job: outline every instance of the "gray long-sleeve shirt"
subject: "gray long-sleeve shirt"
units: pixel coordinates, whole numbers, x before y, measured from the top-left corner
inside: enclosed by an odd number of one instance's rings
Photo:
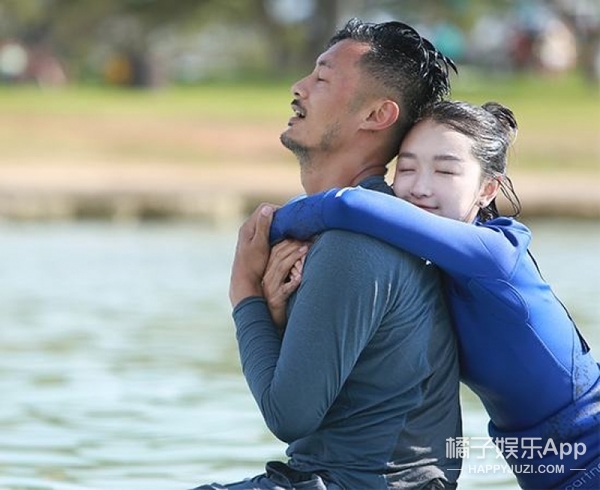
[[[460,436],[460,413],[458,397],[458,369],[455,342],[442,296],[437,270],[420,259],[368,237],[343,231],[329,231],[321,235],[312,246],[304,266],[302,284],[291,299],[285,336],[281,339],[274,328],[264,298],[247,298],[235,308],[234,313],[243,372],[268,427],[279,438],[288,443],[289,466],[299,470],[315,472],[347,489],[419,489],[434,477],[453,482],[458,478],[460,462],[446,458],[446,439]]]

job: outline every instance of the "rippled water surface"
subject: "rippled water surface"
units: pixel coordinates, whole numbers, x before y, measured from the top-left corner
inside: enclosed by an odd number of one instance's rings
[[[0,223],[0,458],[0,488],[14,490],[138,489],[182,490],[205,481],[230,481],[259,473],[266,459],[282,459],[284,447],[267,432],[240,372],[227,294],[229,270],[237,232],[234,227],[218,229],[186,224],[33,223]],[[545,275],[568,306],[596,351],[600,351],[599,264],[600,235],[597,222],[540,221],[530,223],[535,237],[532,248]],[[496,472],[483,475],[463,473],[460,489],[493,488],[504,490],[515,488],[512,476]],[[486,417],[473,397],[464,391],[465,434],[485,437]]]

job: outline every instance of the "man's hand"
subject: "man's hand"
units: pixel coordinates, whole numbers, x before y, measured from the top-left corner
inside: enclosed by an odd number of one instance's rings
[[[232,267],[229,294],[231,303],[234,308],[242,299],[252,296],[263,296],[262,280],[270,254],[269,237],[269,230],[275,206],[262,203],[239,229],[238,238],[235,255]]]

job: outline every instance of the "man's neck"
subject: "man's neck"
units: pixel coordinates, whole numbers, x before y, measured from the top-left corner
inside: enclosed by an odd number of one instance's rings
[[[337,187],[353,187],[358,185],[364,180],[373,176],[385,176],[387,170],[386,165],[381,163],[373,164],[366,163],[360,164],[348,164],[348,162],[341,162],[338,164],[330,160],[327,164],[318,164],[313,161],[311,162],[303,162],[301,165],[301,184],[307,194],[313,194]]]

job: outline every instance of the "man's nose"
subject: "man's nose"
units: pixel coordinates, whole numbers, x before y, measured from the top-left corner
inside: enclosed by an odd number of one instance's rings
[[[306,94],[305,82],[307,78],[308,77],[304,77],[293,84],[291,88],[292,94],[297,98],[301,98],[305,96]]]

